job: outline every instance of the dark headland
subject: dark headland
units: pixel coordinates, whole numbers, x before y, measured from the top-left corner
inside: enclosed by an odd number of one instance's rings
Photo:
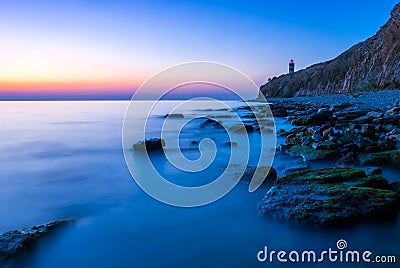
[[[272,79],[267,83],[261,87],[261,91],[268,97],[285,97],[308,96],[315,96],[342,93],[348,93],[362,91],[372,91],[386,89],[400,89],[400,3],[398,3],[391,12],[391,16],[387,23],[381,27],[377,33],[363,42],[357,44],[334,59],[326,62],[316,64],[292,74],[286,74]]]

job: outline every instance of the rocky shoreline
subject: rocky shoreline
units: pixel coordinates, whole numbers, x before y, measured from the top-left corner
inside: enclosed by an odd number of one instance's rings
[[[383,171],[373,166],[389,165],[400,169],[400,91],[396,90],[315,97],[307,97],[283,99],[270,99],[271,109],[275,117],[283,117],[290,121],[294,128],[288,131],[278,130],[278,135],[286,138],[286,144],[280,145],[278,149],[295,157],[301,156],[305,163],[315,160],[328,160],[333,163],[331,168],[323,169],[310,169],[306,165],[277,179],[274,187],[270,189],[259,206],[261,213],[282,219],[298,223],[325,225],[336,225],[347,224],[368,219],[377,220],[397,217],[400,207],[399,182],[390,183],[381,175]],[[348,168],[354,165],[362,165],[369,174],[360,169]]]

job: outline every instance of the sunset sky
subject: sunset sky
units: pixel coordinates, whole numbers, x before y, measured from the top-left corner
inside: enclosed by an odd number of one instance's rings
[[[397,1],[392,0],[378,1],[345,0],[329,1],[294,0],[278,1],[179,1],[175,0],[131,1],[17,1],[0,1],[0,99],[59,98],[77,97],[84,98],[129,98],[137,87],[146,79],[169,66],[191,61],[212,61],[229,65],[242,71],[260,86],[269,77],[287,72],[288,61],[292,58],[296,61],[296,69],[333,58],[351,46],[374,34],[389,18],[391,10]]]

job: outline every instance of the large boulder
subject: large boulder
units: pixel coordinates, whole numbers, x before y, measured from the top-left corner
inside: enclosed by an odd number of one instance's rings
[[[375,175],[368,178],[362,169],[340,168],[323,168],[296,172],[288,174],[276,180],[276,185],[269,190],[259,206],[262,214],[269,215],[281,219],[298,223],[328,226],[333,226],[356,222],[361,220],[372,219],[382,219],[395,218],[400,210],[400,196],[398,193],[391,191],[388,182],[380,175]]]

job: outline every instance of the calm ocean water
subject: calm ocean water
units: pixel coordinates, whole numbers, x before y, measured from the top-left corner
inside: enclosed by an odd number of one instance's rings
[[[257,263],[256,253],[266,246],[275,250],[323,250],[336,247],[336,240],[346,239],[351,249],[370,250],[377,254],[387,255],[400,253],[400,223],[366,224],[344,229],[320,229],[316,227],[301,227],[273,220],[258,214],[257,205],[267,190],[268,184],[254,193],[248,193],[246,184],[239,183],[235,189],[219,201],[200,208],[178,208],[165,205],[149,197],[135,184],[125,164],[121,142],[121,132],[124,114],[128,101],[67,101],[63,102],[0,102],[1,133],[0,131],[0,233],[63,218],[77,218],[77,224],[52,238],[41,241],[36,250],[19,261],[15,267],[51,268],[58,267],[289,267],[291,264]],[[155,112],[162,116],[174,102],[166,102]],[[280,166],[289,160],[283,155],[277,155],[273,166]],[[363,265],[324,264],[323,267],[363,267]],[[224,165],[224,156],[217,156],[216,168]],[[277,127],[290,127],[280,119],[276,119]],[[322,267],[317,264],[305,264],[298,267]],[[196,157],[196,151],[188,150],[188,157]],[[204,177],[203,184],[212,178],[212,173]],[[209,132],[217,138],[224,139],[222,134]],[[188,141],[194,137],[187,136],[182,139]],[[397,267],[386,264],[378,267]],[[182,181],[182,175],[175,182]],[[167,168],[163,172],[173,172]]]

